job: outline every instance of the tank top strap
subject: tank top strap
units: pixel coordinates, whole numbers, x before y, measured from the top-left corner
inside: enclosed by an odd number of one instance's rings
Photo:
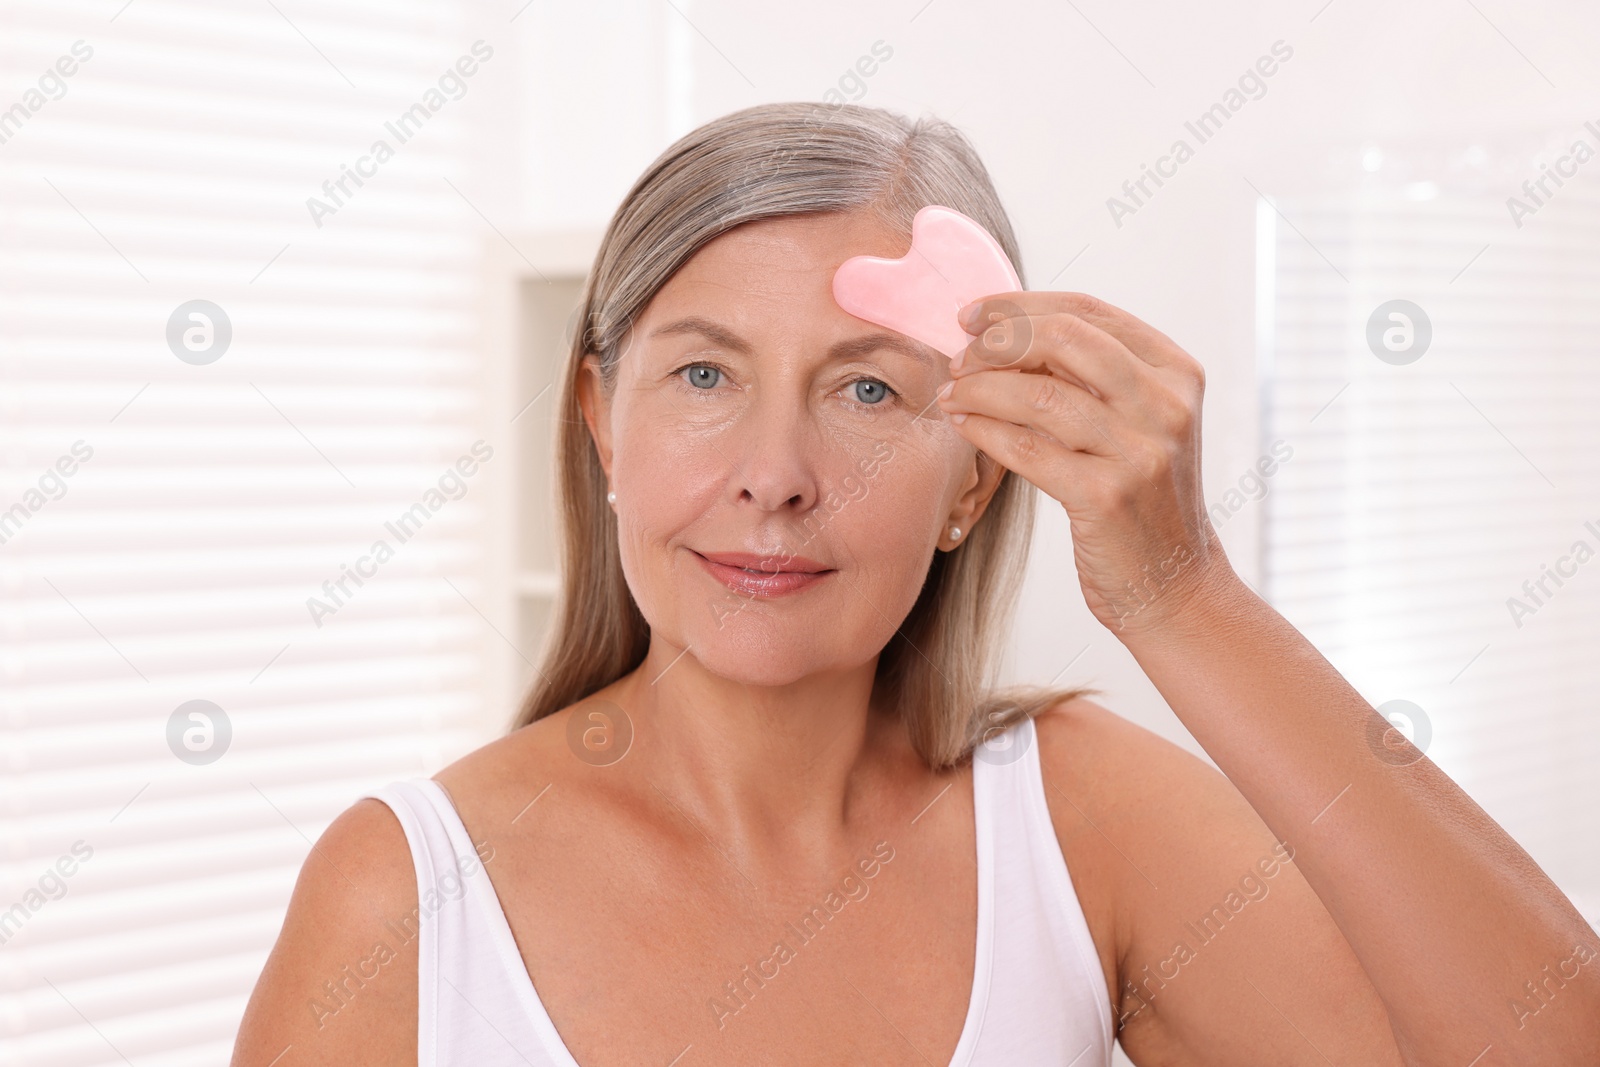
[[[362,795],[380,800],[390,808],[401,825],[412,857],[418,894],[418,909],[410,915],[386,917],[384,932],[404,944],[414,940],[418,941],[418,1045],[419,1063],[432,1062],[427,1052],[437,1048],[438,998],[439,924],[424,916],[424,894],[426,887],[435,886],[453,865],[454,851],[448,828],[415,779],[396,781]]]
[[[431,777],[398,781],[363,795],[382,800],[394,811],[405,832],[417,874],[417,909],[386,924],[386,929],[401,943],[418,942],[418,1067],[447,1067],[456,1063],[515,1064],[521,1067],[576,1067],[539,1000],[484,864],[493,860],[493,851],[480,855],[445,788]]]
[[[418,947],[418,1064],[437,1063],[440,1050],[450,1046],[449,1035],[440,1035],[441,1024],[447,1025],[454,1014],[451,1004],[441,1005],[441,997],[473,996],[474,978],[483,972],[461,967],[462,946],[473,943],[476,930],[484,924],[478,912],[476,880],[488,880],[479,856],[442,786],[428,777],[396,781],[363,795],[387,803],[400,822],[408,842],[417,879],[417,907],[411,914],[389,917],[385,924],[385,936],[406,945],[415,939]]]
[[[1114,1042],[1110,1004],[1103,971],[1046,803],[1049,786],[1042,773],[1036,724],[1030,718],[1016,723],[976,747],[972,758],[978,837],[991,843],[978,857],[992,856],[993,974],[988,1013],[975,1063],[1070,1064],[1074,1067],[1109,1067]]]

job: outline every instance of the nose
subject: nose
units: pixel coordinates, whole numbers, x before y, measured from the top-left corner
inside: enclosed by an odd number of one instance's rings
[[[816,504],[819,494],[815,467],[820,451],[820,435],[804,401],[773,391],[750,406],[741,420],[736,453],[729,457],[736,468],[730,485],[740,504],[750,504],[767,513],[788,509],[798,516],[804,516]]]

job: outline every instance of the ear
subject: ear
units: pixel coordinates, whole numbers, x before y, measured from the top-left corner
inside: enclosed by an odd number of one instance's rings
[[[962,489],[940,533],[937,546],[947,551],[952,550],[970,537],[970,532],[985,511],[1007,469],[980,450],[976,452]],[[950,527],[960,528],[961,536],[952,540],[950,536]]]
[[[610,397],[606,394],[601,376],[598,355],[593,352],[586,352],[582,358],[577,385],[579,403],[583,416],[595,445],[599,460],[608,480],[611,476],[612,445],[610,426]]]

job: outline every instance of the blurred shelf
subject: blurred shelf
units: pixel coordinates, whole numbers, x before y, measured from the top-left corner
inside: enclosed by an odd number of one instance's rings
[[[518,575],[516,586],[517,593],[522,596],[552,599],[556,596],[559,585],[559,574],[554,571],[536,571],[534,572],[524,572]]]
[[[494,408],[488,413],[495,446],[505,445],[506,460],[496,471],[495,549],[491,587],[503,591],[496,600],[496,624],[510,642],[496,642],[500,682],[491,713],[497,722],[522,700],[532,679],[546,639],[560,579],[557,557],[559,515],[555,500],[555,429],[570,352],[575,313],[604,231],[597,228],[535,231],[515,230],[488,238],[485,243],[484,316],[491,353],[488,389]]]

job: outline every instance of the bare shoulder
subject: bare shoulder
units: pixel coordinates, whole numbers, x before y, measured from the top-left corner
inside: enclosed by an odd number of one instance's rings
[[[1144,1064],[1324,1063],[1323,1059],[1388,1065],[1400,1062],[1382,1005],[1349,945],[1295,864],[1295,842],[1279,841],[1229,779],[1204,760],[1090,700],[1078,698],[1040,715],[1037,734],[1052,819],[1102,956],[1115,976],[1109,982],[1119,1037],[1133,1062]]]
[[[1154,916],[1171,908],[1174,892],[1201,892],[1213,886],[1209,871],[1230,861],[1220,858],[1272,851],[1276,839],[1232,783],[1210,764],[1168,740],[1082,696],[1042,712],[1036,719],[1041,771],[1054,827],[1087,916],[1107,933],[1104,945],[1097,930],[1096,944],[1122,967]]]
[[[1189,763],[1214,773],[1214,769],[1181,748],[1086,697],[1078,697],[1061,703],[1041,713],[1036,719],[1042,756],[1062,769],[1082,772],[1097,768],[1149,766],[1152,761],[1162,766]],[[1089,785],[1108,783],[1089,781]]]
[[[418,970],[416,933],[420,911],[417,874],[403,828],[387,803],[364,797],[332,820],[302,865],[281,930],[247,1006],[234,1051],[233,1067],[286,1067],[297,1061],[416,1064]],[[496,843],[504,840],[518,810],[530,801],[528,783],[576,763],[566,752],[563,712],[472,749],[432,776],[447,792],[475,842],[492,826]],[[480,842],[480,856],[494,847]],[[292,1045],[295,1054],[277,1060]]]
[[[280,1062],[416,1063],[417,955],[415,938],[404,933],[418,906],[415,870],[403,829],[388,805],[366,797],[345,810],[323,831],[301,868],[281,930],[249,1001],[233,1052],[232,1067],[267,1067],[292,1046],[296,1053]]]
[[[460,757],[433,775],[449,796],[473,840],[494,843],[510,829],[525,830],[528,821],[518,819],[527,807],[549,785],[564,793],[572,786],[592,786],[594,776],[581,773],[610,765],[597,755],[587,762],[575,752],[568,736],[567,723],[576,705],[571,705],[532,723],[524,725]],[[609,724],[619,735],[629,732],[624,725]]]
[[[1067,828],[1075,834],[1094,833],[1095,814],[1121,829],[1143,847],[1187,844],[1209,847],[1218,843],[1211,836],[1237,834],[1241,817],[1247,825],[1242,831],[1254,841],[1266,832],[1252,809],[1228,779],[1207,762],[1157,734],[1118,715],[1091,699],[1081,697],[1061,703],[1037,716],[1041,763],[1052,805],[1079,811],[1075,830],[1070,819]],[[1204,828],[1209,840],[1196,842],[1190,835],[1199,827]]]
[[[1115,1017],[1122,1016],[1124,970],[1146,926],[1151,909],[1163,905],[1172,873],[1189,866],[1212,847],[1202,837],[1248,822],[1255,815],[1222,774],[1189,752],[1087,698],[1079,697],[1045,710],[1035,718],[1041,775],[1053,827],[1100,960]],[[1267,831],[1258,822],[1257,841]]]

